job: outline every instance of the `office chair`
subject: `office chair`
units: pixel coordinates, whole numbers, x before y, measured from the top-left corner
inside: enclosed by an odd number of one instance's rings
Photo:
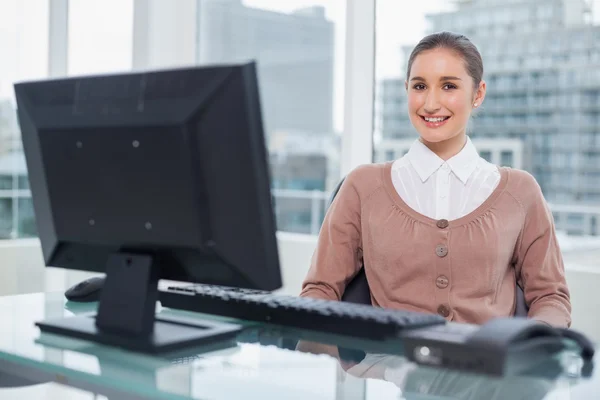
[[[342,301],[371,305],[371,300],[370,291],[364,267],[359,272],[348,284],[342,297]],[[525,300],[523,289],[517,284],[516,297],[516,309],[514,315],[516,317],[527,317],[528,313],[528,307]],[[344,180],[343,177],[333,191],[328,202],[328,207],[330,206],[338,192]]]

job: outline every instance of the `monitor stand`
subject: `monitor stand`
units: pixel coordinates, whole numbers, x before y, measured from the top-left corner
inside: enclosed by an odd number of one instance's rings
[[[159,353],[176,351],[236,338],[242,329],[241,325],[181,317],[156,315],[156,303],[158,299],[158,283],[160,275],[160,266],[150,254],[116,253],[111,255],[107,263],[106,278],[100,297],[99,307],[96,315],[61,318],[36,323],[42,332],[61,335],[123,348],[129,350],[147,353]]]

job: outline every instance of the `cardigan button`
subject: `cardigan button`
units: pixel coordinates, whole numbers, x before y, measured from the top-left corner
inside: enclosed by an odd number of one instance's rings
[[[445,219],[439,219],[436,224],[438,228],[443,229],[447,228],[449,225],[449,221]]]
[[[448,250],[447,246],[443,245],[438,245],[436,248],[436,255],[440,257],[444,257],[448,254]]]
[[[447,318],[450,314],[450,309],[445,305],[440,305],[437,310],[439,315],[444,316],[442,317]]]
[[[447,288],[449,284],[449,280],[446,276],[442,275],[440,275],[436,280],[436,286],[441,289]]]

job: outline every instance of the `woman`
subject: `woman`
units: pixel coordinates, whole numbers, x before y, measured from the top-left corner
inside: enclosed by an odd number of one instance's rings
[[[406,82],[409,117],[419,136],[405,156],[393,162],[360,166],[349,174],[325,217],[309,272],[303,284],[301,296],[340,300],[347,284],[364,264],[374,306],[439,313],[448,320],[480,324],[491,318],[514,315],[517,283],[522,287],[529,310],[529,317],[554,326],[569,327],[571,322],[571,307],[562,258],[555,234],[553,219],[538,184],[528,172],[509,168],[499,168],[482,159],[466,134],[467,123],[473,110],[481,106],[486,93],[481,56],[477,49],[465,36],[443,32],[425,37],[414,49],[409,59]]]

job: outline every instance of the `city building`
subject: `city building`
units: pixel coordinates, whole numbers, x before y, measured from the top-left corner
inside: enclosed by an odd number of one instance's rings
[[[310,234],[318,234],[325,212],[330,189],[336,186],[340,178],[340,137],[333,134],[277,131],[270,136],[269,150],[272,174],[272,189],[278,229],[285,231]]]
[[[22,148],[21,143],[19,129],[18,130],[15,108],[12,102],[8,98],[0,99],[0,154],[7,152],[20,150]]]
[[[37,235],[33,207],[27,174],[26,164],[24,155],[22,151],[12,151],[0,153],[0,239],[13,239],[19,237],[31,237]]]
[[[333,132],[334,41],[334,24],[325,18],[324,7],[312,7],[301,9],[289,14],[254,8],[246,6],[239,0],[200,0],[198,14],[200,19],[198,37],[198,62],[202,64],[241,62],[257,60],[262,104],[267,133],[282,130],[328,133]]]

